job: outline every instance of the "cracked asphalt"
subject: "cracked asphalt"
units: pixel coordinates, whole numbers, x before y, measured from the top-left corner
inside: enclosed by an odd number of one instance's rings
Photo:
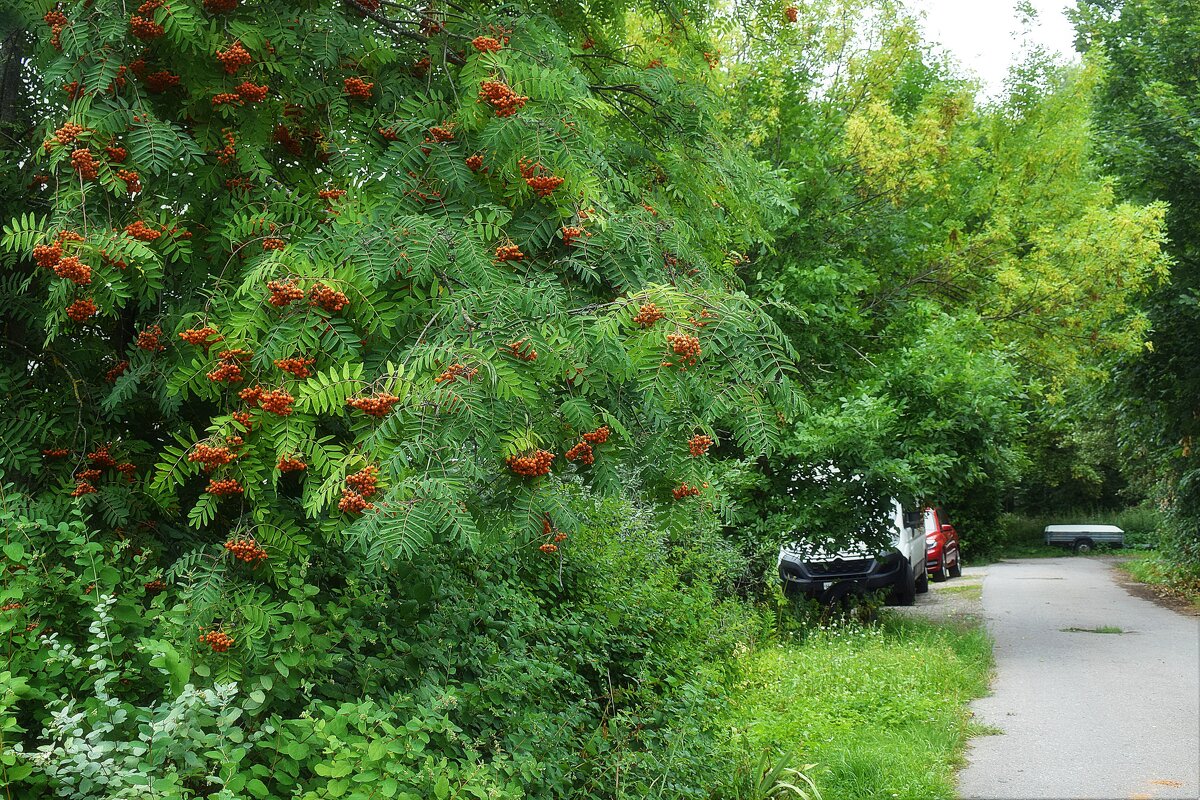
[[[984,567],[981,612],[995,643],[996,671],[991,694],[971,704],[977,722],[1001,732],[974,738],[958,785],[964,800],[1031,800],[1041,798],[1092,800],[1157,800],[1161,798],[1200,798],[1200,617],[1186,616],[1123,589],[1109,559],[1063,557],[1006,561]],[[940,592],[933,592],[929,600],[936,605]]]

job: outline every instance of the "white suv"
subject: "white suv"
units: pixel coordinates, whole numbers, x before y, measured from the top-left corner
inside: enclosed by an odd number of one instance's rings
[[[889,588],[892,601],[900,605],[913,605],[916,594],[928,591],[928,575],[926,571],[926,540],[921,512],[904,513],[900,502],[892,498],[889,525],[893,534],[891,548],[884,554],[871,553],[864,545],[833,553],[804,543],[785,545],[781,548],[778,566],[785,594],[792,596],[806,596],[826,602],[835,602],[853,593],[862,594],[875,589]]]

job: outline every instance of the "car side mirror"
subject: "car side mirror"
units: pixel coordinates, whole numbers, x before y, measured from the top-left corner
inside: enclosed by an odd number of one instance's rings
[[[948,523],[941,524],[941,532],[952,532],[954,529],[952,525]]]

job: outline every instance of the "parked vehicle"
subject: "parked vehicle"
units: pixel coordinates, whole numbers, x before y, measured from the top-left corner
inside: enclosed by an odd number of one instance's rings
[[[1049,525],[1044,529],[1045,543],[1049,545],[1070,546],[1076,554],[1091,552],[1097,544],[1106,544],[1117,547],[1124,547],[1124,531],[1117,526],[1098,524],[1085,524],[1081,525]]]
[[[781,547],[778,566],[785,594],[812,598],[831,603],[836,602],[852,594],[862,594],[879,589],[889,589],[891,602],[901,605],[913,605],[916,594],[928,591],[928,574],[925,568],[925,536],[919,512],[905,513],[900,503],[893,499],[888,523],[893,535],[890,549],[885,553],[873,553],[864,545],[837,552],[829,552],[821,548],[799,542]]]
[[[936,507],[927,507],[924,512],[924,526],[926,546],[926,569],[935,581],[941,581],[961,575],[961,553],[957,531],[947,519],[943,510]]]

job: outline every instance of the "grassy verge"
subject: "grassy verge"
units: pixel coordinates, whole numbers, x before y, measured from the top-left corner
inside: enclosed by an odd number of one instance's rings
[[[819,765],[811,773],[826,800],[855,800],[873,798],[936,800],[955,797],[955,777],[968,738],[974,731],[966,707],[967,702],[986,693],[992,661],[991,642],[981,628],[947,626],[885,614],[879,625],[842,624],[821,628],[800,639],[768,645],[745,657],[745,676],[730,704],[731,724],[752,750],[775,748],[796,754],[797,761]]]
[[[1118,567],[1136,581],[1153,586],[1158,590],[1175,598],[1189,603],[1200,609],[1200,576],[1189,572],[1166,560],[1156,551],[1138,553],[1129,559],[1119,563]]]

